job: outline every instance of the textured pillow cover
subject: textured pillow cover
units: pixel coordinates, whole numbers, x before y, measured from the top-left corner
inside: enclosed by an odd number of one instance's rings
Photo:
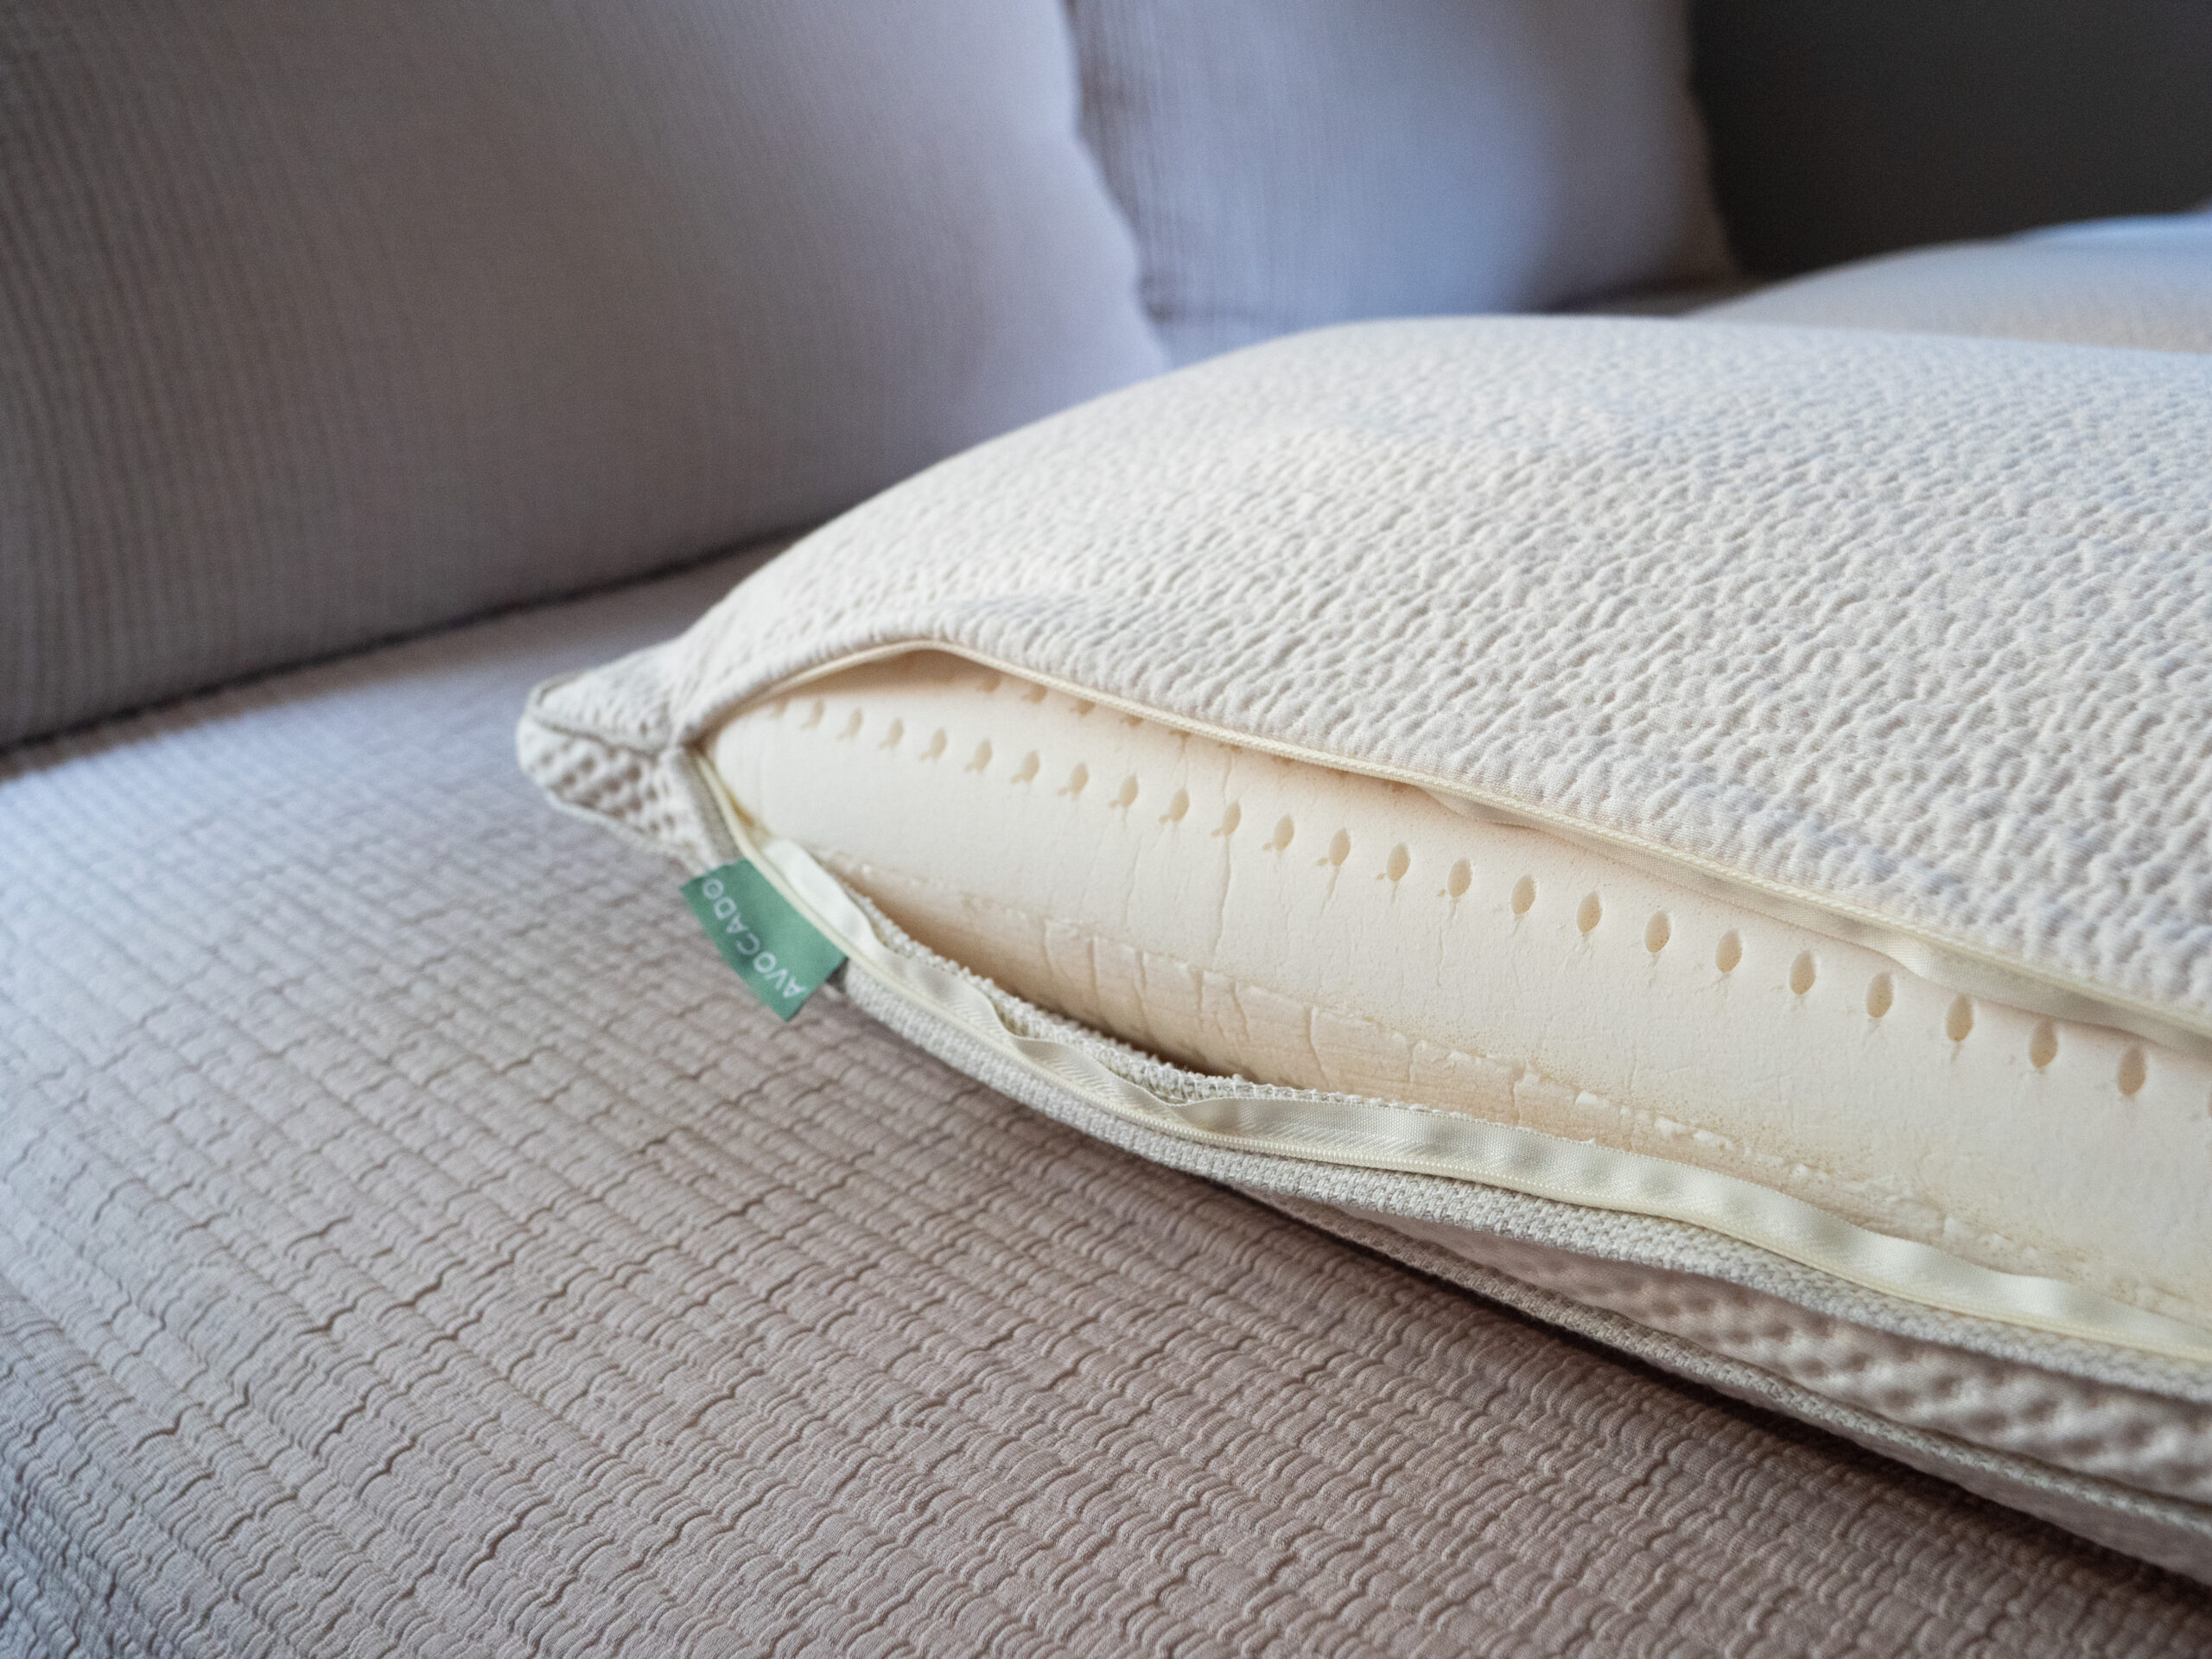
[[[2201,843],[2212,690],[2212,378],[2191,356],[1863,333],[1589,318],[1369,324],[1276,342],[1098,401],[939,466],[814,533],[669,645],[539,689],[518,734],[523,763],[555,800],[702,869],[747,856],[850,955],[846,992],[916,1042],[1018,1098],[1152,1157],[1235,1182],[1313,1220],[2200,1578],[2212,1579],[2212,868]],[[1475,994],[1484,952],[1528,960],[1522,1029],[1486,1038],[1504,1092],[1452,1091],[1447,1066],[1300,1077],[1250,1022],[1175,1029],[1170,957],[1243,949],[1270,911],[1379,982],[1447,918],[1496,935],[1446,976]],[[1714,995],[1745,1001],[1738,1040],[1767,1046],[1747,1084],[1705,1089],[1700,1056],[1635,1052],[1609,1083],[1605,1040],[1632,1044]],[[1789,1151],[1807,1135],[1934,1204],[1929,1227],[1716,1142]],[[1137,971],[1052,974],[1051,926],[1134,933]],[[1033,891],[1049,908],[1038,976],[995,904]],[[1831,1072],[1913,1066],[1894,1098],[1856,1103]],[[970,894],[935,912],[893,879],[899,859]],[[1954,1226],[1980,1207],[2023,1218],[2020,1239]],[[1194,883],[1220,861],[1255,872],[1242,898]],[[1674,1128],[1637,1139],[1638,1110],[1657,1105]],[[1358,1047],[1312,1025],[1317,1060]],[[1282,938],[1273,965],[1296,970],[1306,940]],[[1417,977],[1392,995],[1424,1020]]]
[[[1235,0],[1195,6],[1170,0],[1071,0],[1084,80],[1084,127],[1142,247],[1145,296],[1178,362],[1313,326],[1378,316],[1539,308],[1622,289],[1712,276],[1726,266],[1719,221],[1706,184],[1703,135],[1688,87],[1688,34],[1681,0]]]
[[[1071,41],[1057,0],[927,0],[822,9],[742,0],[647,0],[620,6],[492,0],[13,3],[0,6],[0,181],[9,224],[0,309],[0,741],[516,600],[604,582],[823,516],[963,445],[1161,366],[1135,291],[1135,249],[1079,139]]]
[[[1846,265],[1769,287],[1696,312],[1709,320],[1878,328],[2198,353],[2212,352],[2212,213],[2198,213],[2063,226],[2004,240],[1920,249]]]

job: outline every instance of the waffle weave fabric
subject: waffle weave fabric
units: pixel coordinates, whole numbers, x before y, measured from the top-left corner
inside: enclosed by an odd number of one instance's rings
[[[527,685],[666,634],[741,574],[729,567],[470,630],[214,696],[0,760],[0,1654],[235,1656],[839,1653],[2183,1655],[2212,1649],[2212,1601],[2191,1586],[1824,1437],[1717,1401],[1035,1116],[946,1069],[827,994],[786,1027],[753,1005],[688,918],[665,865],[546,812],[507,758],[508,723]]]
[[[1170,715],[1357,765],[1390,766],[1914,940],[2202,1037],[2212,1032],[2212,361],[2190,356],[2020,342],[1638,319],[1498,318],[1352,325],[1270,343],[1103,398],[942,463],[820,530],[664,650],[543,690],[524,727],[524,760],[555,796],[692,849],[678,819],[652,826],[603,785],[613,757],[637,770],[786,675],[866,649],[912,639],[948,645]]]

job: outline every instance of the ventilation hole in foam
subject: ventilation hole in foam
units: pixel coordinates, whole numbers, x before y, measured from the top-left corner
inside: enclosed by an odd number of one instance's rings
[[[987,769],[993,759],[993,747],[988,739],[980,741],[965,769],[969,772],[981,772]]]
[[[1946,1033],[1954,1043],[1962,1043],[1971,1033],[1974,1021],[1974,1008],[1971,999],[1961,995],[1954,1000],[1947,1014],[1945,1025]]]
[[[1664,911],[1654,913],[1649,920],[1644,933],[1644,942],[1647,951],[1656,957],[1664,950],[1671,938],[1671,921]]]
[[[1125,778],[1115,799],[1114,805],[1124,810],[1133,806],[1140,794],[1140,781],[1133,775]]]
[[[1160,821],[1164,823],[1180,823],[1186,815],[1189,808],[1189,799],[1186,790],[1179,789],[1170,801],[1167,811],[1162,815]]]
[[[2147,1062],[2142,1048],[2131,1046],[2123,1053],[2119,1065],[2117,1080],[2119,1088],[2123,1096],[2133,1096],[2141,1090],[2147,1079]]]
[[[1220,826],[1214,834],[1224,836],[1233,835],[1241,824],[1241,805],[1232,802],[1227,806]]]
[[[1019,768],[1014,775],[1011,781],[1017,784],[1027,784],[1034,780],[1040,768],[1040,756],[1033,750],[1027,753]]]
[[[1510,896],[1510,906],[1515,916],[1525,915],[1532,908],[1535,899],[1535,884],[1531,877],[1524,875],[1516,881]]]
[[[1594,931],[1602,919],[1602,905],[1598,894],[1592,893],[1585,895],[1578,907],[1576,917],[1576,924],[1580,931],[1586,936]]]
[[[1894,1004],[1894,988],[1891,976],[1885,973],[1878,973],[1869,980],[1866,999],[1866,1010],[1870,1018],[1879,1020],[1885,1016]]]
[[[934,760],[941,757],[945,751],[949,740],[947,733],[942,728],[938,728],[933,734],[921,757],[924,760]]]
[[[1714,961],[1717,968],[1724,975],[1732,973],[1741,962],[1743,955],[1742,944],[1738,934],[1732,930],[1723,935],[1717,946]]]
[[[1402,881],[1410,868],[1410,855],[1408,848],[1402,843],[1393,848],[1387,860],[1383,876],[1393,883]]]
[[[1135,728],[1141,727],[1143,723],[1142,717],[1134,715],[1125,715],[1122,716],[1123,725],[1130,728]]]
[[[887,729],[886,736],[877,747],[883,749],[894,748],[902,741],[904,734],[903,721],[894,718]]]
[[[1071,796],[1079,796],[1088,784],[1089,775],[1087,766],[1077,762],[1069,775],[1067,785],[1062,792]]]
[[[788,696],[776,698],[768,708],[768,718],[779,720],[784,718],[789,708],[790,699]]]
[[[1815,983],[1817,974],[1817,965],[1812,954],[1808,951],[1800,953],[1795,959],[1791,966],[1789,983],[1793,993],[1800,996],[1808,994]]]
[[[1033,684],[1027,686],[1022,695],[1022,701],[1034,705],[1044,702],[1047,695],[1046,688],[1039,684]]]
[[[1086,700],[1077,700],[1073,703],[1072,712],[1077,718],[1085,718],[1094,712],[1096,706],[1095,702]]]
[[[839,735],[839,741],[849,741],[856,737],[861,730],[864,718],[861,711],[856,709],[850,713]]]
[[[1287,849],[1294,838],[1295,830],[1294,820],[1287,815],[1279,820],[1268,845],[1274,850],[1281,851]]]
[[[1347,831],[1341,829],[1336,832],[1330,843],[1325,861],[1332,866],[1341,867],[1348,859],[1351,849],[1351,841]]]
[[[2048,1019],[2038,1022],[2031,1037],[2028,1053],[2031,1065],[2039,1071],[2045,1069],[2056,1058],[2059,1044],[2055,1027]]]
[[[984,671],[977,683],[977,690],[986,695],[995,693],[1001,683],[1001,676],[995,671]]]
[[[1445,895],[1455,901],[1464,896],[1471,885],[1471,869],[1468,860],[1461,859],[1454,862],[1448,874],[1446,887],[1443,891]]]
[[[807,717],[803,723],[803,728],[811,728],[819,725],[826,713],[826,701],[817,698],[810,703]]]

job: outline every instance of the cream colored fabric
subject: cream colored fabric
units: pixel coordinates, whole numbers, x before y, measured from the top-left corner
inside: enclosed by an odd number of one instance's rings
[[[2191,356],[1866,333],[1584,317],[1367,324],[1285,340],[1116,394],[969,452],[833,522],[665,648],[541,690],[520,737],[524,762],[556,798],[697,861],[712,854],[708,808],[683,775],[687,746],[779,682],[876,650],[931,642],[1230,734],[1435,785],[1742,893],[1923,948],[1962,988],[2202,1047],[2212,1042],[2212,876],[2202,848],[2212,640],[2212,365]]]
[[[2212,1600],[2181,1580],[1533,1323],[1043,1118],[956,1074],[827,992],[786,1027],[753,1006],[686,915],[665,864],[549,815],[506,757],[514,708],[530,683],[665,636],[735,579],[730,565],[274,680],[0,760],[0,1654],[330,1659],[790,1654],[1380,1655],[1725,1651],[1752,1659],[2201,1655],[2212,1648]]]
[[[1468,819],[1416,790],[1229,748],[940,655],[918,654],[847,671],[738,717],[711,738],[707,752],[738,803],[768,830],[798,841],[922,943],[1031,1000],[1198,1069],[1274,1084],[1419,1103],[1713,1168],[1791,1193],[1877,1231],[1915,1239],[2005,1271],[2061,1277],[2212,1329],[2212,1213],[2203,1198],[2212,1154],[2212,1063],[2111,1033],[1960,995],[1866,950],[1712,898],[1543,833]]]
[[[1473,1255],[1415,1235],[1428,1229],[1407,1230],[1345,1210],[1270,1195],[1268,1201],[1321,1229],[1625,1352],[1737,1400],[1783,1412],[1919,1470],[1955,1482],[1971,1492],[2021,1509],[2128,1554],[2162,1562],[2201,1579],[2212,1579],[2212,1542],[2203,1507],[2139,1496],[2114,1503],[2115,1487],[1912,1428],[1689,1341],[1675,1338],[1599,1306],[1533,1285],[1484,1264]],[[1846,1350],[1839,1356],[1853,1363],[1873,1361],[1873,1355]],[[1844,1377],[1836,1394],[1848,1394],[1852,1379]]]
[[[2067,226],[2004,241],[1952,245],[1885,256],[1778,283],[1693,314],[1711,321],[1799,324],[1989,336],[2193,353],[2212,353],[2212,213]]]
[[[2212,1406],[2070,1378],[1809,1313],[1783,1299],[1700,1275],[1606,1261],[1465,1228],[1354,1210],[1349,1212],[1589,1307],[1604,1309],[1893,1422],[2024,1455],[2042,1463],[2202,1503],[2212,1500]]]
[[[1051,1018],[891,938],[801,854],[789,861],[866,961],[854,993],[907,1034],[1044,1110],[1274,1195],[1463,1223],[1503,1191],[1555,1205],[1554,1246],[1597,1257],[1630,1248],[1649,1267],[1725,1245],[1731,1282],[1817,1314],[1867,1304],[1873,1329],[2190,1402],[2212,1386],[2193,1345],[2123,1337],[2147,1305],[2201,1315],[2205,1081],[2212,1027],[2212,869],[2201,846],[2212,680],[2212,370],[2185,356],[1821,330],[1578,319],[1382,324],[1283,340],[1100,401],[939,467],[811,536],[670,645],[539,689],[518,734],[523,762],[556,802],[702,867],[757,845],[699,755],[734,715],[830,721],[831,677],[926,645],[1047,689],[1042,708],[1109,734],[1045,769],[1054,739],[922,717],[911,734],[848,704],[830,738],[1026,796],[1037,817],[972,849],[918,855],[959,815],[912,811],[868,848],[823,819],[812,836],[895,907],[949,869],[999,868],[918,914],[952,945],[1159,1049],[1234,1071],[1305,1026],[1313,1080],[1382,1096],[1292,1095],[1179,1069]],[[1909,1424],[1859,1412],[1847,1432],[2209,1574],[2203,1507],[1932,1449]],[[1503,943],[1464,963],[1521,1023],[1487,1029],[1433,983],[1447,927],[1478,925],[1488,905]],[[1122,830],[1090,887],[1034,849],[1082,813],[1152,811],[1158,831]],[[1748,1037],[1693,1046],[1699,1019],[1623,1020],[1618,1003],[1672,988]],[[1370,1002],[1292,942],[1355,947],[1398,981]],[[1103,980],[1054,921],[1159,955]],[[1429,934],[1396,955],[1371,925],[1373,900],[1427,911]],[[1835,1402],[1750,1367],[1742,1387],[1819,1422]],[[1539,1134],[1419,1107],[1436,1080]],[[1207,999],[1214,950],[1281,1005]],[[1132,936],[1132,893],[1164,871],[1163,938]],[[1291,762],[1373,779],[1315,809]],[[1221,848],[1145,864],[1218,806]],[[1232,929],[1215,877],[1249,868],[1259,889]],[[1841,1225],[1839,1214],[1941,1243],[1937,1252]],[[977,927],[989,904],[1032,912],[1028,924]],[[1798,1083],[1834,1051],[1843,1082]]]

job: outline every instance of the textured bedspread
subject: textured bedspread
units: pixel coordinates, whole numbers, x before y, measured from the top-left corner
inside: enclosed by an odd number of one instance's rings
[[[512,715],[531,683],[669,633],[734,580],[731,566],[287,677],[16,756],[0,774],[0,1654],[963,1653],[2204,1653],[2212,1644],[2207,1593],[1818,1435],[1716,1401],[1027,1113],[823,996],[787,1028],[757,1009],[696,931],[664,865],[547,813],[511,759]]]

